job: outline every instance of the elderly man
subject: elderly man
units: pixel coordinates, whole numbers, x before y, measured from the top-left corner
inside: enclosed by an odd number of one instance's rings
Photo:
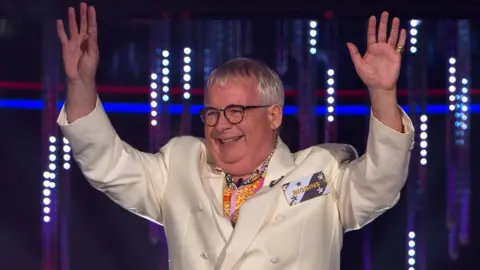
[[[80,26],[77,30],[74,8],[69,9],[70,38],[66,35],[62,21],[58,21],[58,34],[62,43],[64,66],[67,79],[67,100],[58,120],[64,134],[70,141],[76,161],[89,182],[117,203],[131,212],[165,226],[172,269],[179,270],[285,269],[322,270],[340,269],[340,252],[344,232],[361,228],[395,205],[407,177],[410,152],[414,137],[411,121],[397,105],[396,86],[400,68],[401,56],[406,37],[405,30],[399,31],[399,19],[393,19],[391,33],[387,41],[388,13],[382,13],[377,36],[375,16],[370,18],[368,32],[368,52],[362,57],[354,44],[347,44],[357,72],[368,88],[371,98],[372,110],[366,154],[359,158],[351,146],[339,144],[318,145],[293,154],[279,137],[284,101],[284,91],[279,76],[265,65],[249,59],[234,59],[218,67],[211,75],[206,88],[205,105],[201,117],[205,125],[205,140],[187,136],[173,138],[155,154],[140,152],[121,140],[112,126],[97,96],[95,84],[95,74],[99,59],[95,9],[84,4],[80,5]]]

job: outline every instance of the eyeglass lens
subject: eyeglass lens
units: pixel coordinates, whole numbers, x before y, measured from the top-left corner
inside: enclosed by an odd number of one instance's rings
[[[237,124],[242,121],[244,114],[244,110],[242,107],[238,106],[231,106],[233,107],[228,107],[223,110],[216,109],[212,108],[209,108],[204,111],[202,117],[204,121],[207,125],[214,125],[218,122],[220,115],[223,111],[224,115],[229,122],[233,124]]]

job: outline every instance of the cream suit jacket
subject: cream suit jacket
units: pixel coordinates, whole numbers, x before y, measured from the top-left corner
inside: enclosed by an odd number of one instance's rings
[[[140,152],[121,140],[112,126],[99,100],[96,107],[89,115],[69,124],[63,108],[58,120],[64,135],[70,142],[75,159],[88,181],[115,202],[135,214],[164,225],[168,241],[171,269],[176,270],[340,270],[340,254],[344,232],[361,228],[397,203],[400,190],[404,186],[408,172],[410,153],[413,143],[413,128],[410,120],[404,113],[403,118],[405,133],[401,134],[387,127],[371,116],[366,154],[359,158],[352,147],[340,144],[321,144],[292,154],[285,144],[280,142],[271,159],[264,186],[241,207],[239,221],[234,229],[222,213],[222,189],[225,183],[224,175],[214,172],[214,166],[208,158],[204,142],[200,139],[186,136],[173,138],[155,154]],[[324,173],[331,192],[293,206],[288,204],[282,188],[283,184],[292,182],[320,171]]]

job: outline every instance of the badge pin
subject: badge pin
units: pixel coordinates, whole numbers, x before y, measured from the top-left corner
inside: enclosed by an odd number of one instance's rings
[[[284,177],[283,175],[282,177],[281,177],[278,179],[270,182],[269,187],[272,188],[281,181]]]

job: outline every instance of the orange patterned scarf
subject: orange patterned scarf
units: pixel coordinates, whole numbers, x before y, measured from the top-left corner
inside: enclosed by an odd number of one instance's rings
[[[255,194],[263,185],[266,175],[268,164],[270,159],[273,154],[273,151],[267,159],[263,162],[261,166],[254,171],[249,178],[245,181],[240,180],[239,183],[235,183],[232,176],[224,171],[223,169],[217,167],[216,171],[221,173],[225,173],[226,180],[227,184],[225,186],[223,190],[223,203],[224,215],[230,219],[233,226],[235,226],[239,216],[239,210],[243,203]]]

